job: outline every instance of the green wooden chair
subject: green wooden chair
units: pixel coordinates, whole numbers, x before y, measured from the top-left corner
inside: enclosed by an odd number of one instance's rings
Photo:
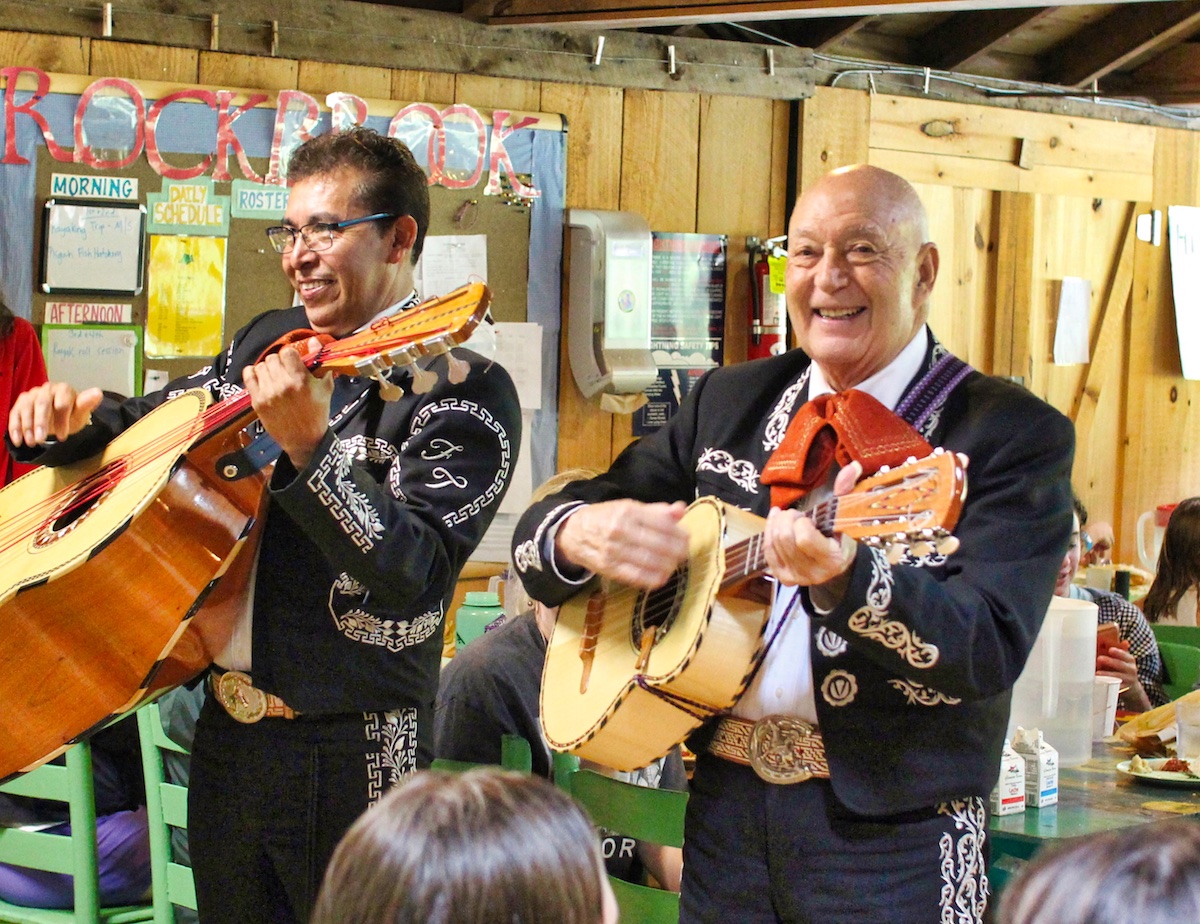
[[[1159,641],[1159,649],[1166,673],[1166,680],[1163,685],[1164,691],[1173,700],[1191,691],[1200,677],[1200,648],[1169,641]]]
[[[195,910],[197,906],[191,867],[174,861],[172,856],[170,828],[187,828],[187,787],[166,780],[162,751],[186,754],[187,750],[172,740],[164,732],[157,703],[150,703],[138,709],[137,716],[145,780],[150,839],[153,889],[153,921],[157,924],[174,924],[174,904]]]
[[[84,740],[66,751],[65,765],[46,764],[0,786],[0,791],[10,794],[60,801],[68,804],[71,834],[64,834],[0,827],[0,862],[73,875],[74,908],[53,910],[23,907],[0,901],[0,921],[4,924],[126,924],[153,920],[153,910],[150,904],[100,908],[96,827],[91,746]]]
[[[1151,623],[1151,628],[1157,641],[1188,645],[1193,647],[1200,648],[1200,626],[1167,625]]]
[[[583,805],[596,825],[635,838],[667,846],[682,847],[687,793],[639,786],[610,778],[590,770],[579,770],[570,776],[572,795]],[[679,916],[679,897],[676,893],[627,882],[610,877],[622,920],[639,924],[677,924]]]

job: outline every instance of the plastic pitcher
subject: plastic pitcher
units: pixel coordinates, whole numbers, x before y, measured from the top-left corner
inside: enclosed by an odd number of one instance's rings
[[[463,605],[456,611],[455,620],[456,648],[461,648],[482,635],[489,624],[505,614],[497,593],[484,591],[470,591],[465,594]]]
[[[1155,510],[1142,513],[1137,520],[1136,529],[1137,552],[1140,566],[1145,570],[1154,573],[1157,568],[1157,561],[1165,530],[1171,515],[1178,503],[1160,504]]]
[[[1040,729],[1046,742],[1059,751],[1060,766],[1078,766],[1090,759],[1092,751],[1092,713],[1098,609],[1092,602],[1055,596],[1051,601],[1047,615],[1025,667],[1014,686],[1008,736],[1012,737],[1017,726]]]

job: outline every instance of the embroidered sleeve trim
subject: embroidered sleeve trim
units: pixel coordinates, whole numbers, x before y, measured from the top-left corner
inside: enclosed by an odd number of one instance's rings
[[[383,524],[378,512],[364,493],[357,488],[350,476],[352,461],[350,452],[334,439],[329,450],[319,461],[315,469],[306,482],[320,503],[326,507],[344,533],[363,551],[369,551],[383,535]]]
[[[931,706],[942,705],[956,705],[962,702],[960,698],[952,697],[942,693],[930,687],[900,678],[895,678],[888,681],[889,685],[901,693],[909,705]]]

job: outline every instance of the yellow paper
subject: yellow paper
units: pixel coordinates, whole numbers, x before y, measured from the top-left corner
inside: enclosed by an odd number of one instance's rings
[[[226,239],[221,237],[197,236],[165,236],[151,235],[149,249],[148,307],[145,351],[147,355],[157,358],[188,356],[211,356],[221,351],[225,303]]]

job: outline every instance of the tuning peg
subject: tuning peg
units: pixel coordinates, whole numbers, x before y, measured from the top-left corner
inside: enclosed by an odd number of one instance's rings
[[[471,368],[467,362],[458,358],[451,352],[447,354],[448,370],[447,376],[449,381],[453,384],[460,384],[465,381]]]
[[[959,452],[955,452],[960,464],[964,469],[968,467],[969,463],[969,457],[965,453]]]
[[[922,558],[927,556],[933,551],[934,545],[927,541],[918,541],[913,543],[910,548],[911,554],[916,558]]]
[[[403,388],[381,375],[373,377],[378,384],[380,397],[389,402],[394,402],[402,398],[405,392]]]
[[[935,544],[939,554],[947,557],[953,554],[958,550],[960,543],[956,536],[948,535],[937,540]]]
[[[903,560],[907,552],[906,546],[901,543],[897,543],[890,546],[886,554],[886,557],[890,565],[897,565]]]
[[[427,394],[436,385],[437,379],[437,375],[431,371],[420,368],[416,363],[412,363],[411,369],[413,376],[413,391],[417,394]]]

